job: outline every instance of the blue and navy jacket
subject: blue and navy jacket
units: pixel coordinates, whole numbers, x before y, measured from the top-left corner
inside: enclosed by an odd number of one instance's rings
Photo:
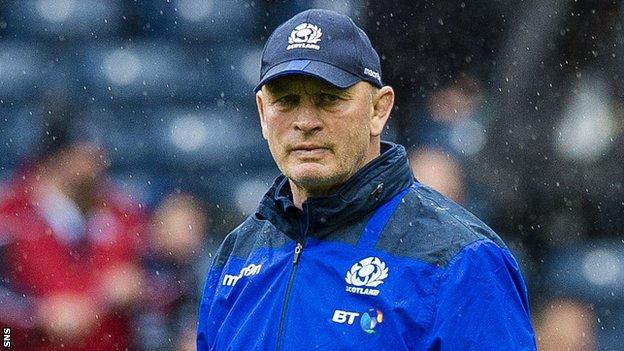
[[[332,196],[307,199],[300,210],[293,205],[288,180],[281,175],[261,201],[257,211],[225,238],[209,271],[200,307],[197,340],[198,350],[530,350],[536,348],[530,320],[526,288],[517,263],[498,236],[475,216],[438,193],[414,180],[403,146],[382,142],[382,154],[359,171]]]

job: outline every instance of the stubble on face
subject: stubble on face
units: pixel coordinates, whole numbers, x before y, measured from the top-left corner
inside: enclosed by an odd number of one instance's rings
[[[332,193],[376,155],[371,155],[371,140],[369,123],[371,112],[371,86],[361,82],[345,90],[336,89],[315,79],[304,77],[286,77],[262,89],[266,97],[265,106],[265,136],[272,154],[279,168],[299,190],[310,196],[320,196]]]

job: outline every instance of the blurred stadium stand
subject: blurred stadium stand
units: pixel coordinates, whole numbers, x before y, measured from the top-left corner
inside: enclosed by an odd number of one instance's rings
[[[6,17],[7,23],[5,31],[9,36],[53,42],[68,40],[88,41],[101,39],[121,34],[123,15],[122,0],[102,1],[93,0],[23,1],[15,0],[4,2],[3,12],[10,15]]]
[[[590,245],[567,248],[563,250],[555,250],[546,264],[547,270],[547,276],[545,280],[548,288],[554,296],[573,296],[579,298],[584,298],[607,305],[623,301],[624,297],[624,255],[624,243],[616,241],[608,242],[594,242]]]
[[[105,143],[113,172],[121,183],[131,184],[152,203],[173,187],[183,185],[189,189],[204,190],[210,188],[223,190],[198,193],[215,201],[224,201],[223,207],[234,203],[236,184],[258,172],[263,174],[262,181],[268,184],[277,172],[261,135],[252,90],[257,80],[263,40],[282,19],[308,8],[321,6],[354,15],[364,6],[360,2],[304,1],[285,2],[237,1],[210,2],[193,0],[131,1],[5,1],[0,8],[3,23],[0,27],[0,123],[2,174],[6,176],[26,157],[38,152],[38,143],[50,119],[59,118],[53,110],[68,106],[73,112],[63,113],[70,122],[71,134],[77,138],[93,138]],[[151,179],[151,185],[138,187],[143,179]]]
[[[597,336],[600,349],[609,350],[618,350],[624,342],[624,336],[621,329],[624,322],[624,242],[617,240],[606,241],[602,240],[585,245],[571,247],[554,251],[548,261],[544,262],[546,289],[549,296],[571,298],[588,303],[597,319],[599,328]]]
[[[210,41],[214,42],[233,41],[246,42],[250,39],[259,39],[257,35],[263,23],[262,19],[263,11],[262,2],[247,1],[215,1],[181,0],[173,1],[161,0],[151,1],[137,1],[137,10],[141,19],[141,23],[145,28],[149,28],[149,33],[170,36],[188,42]]]
[[[22,105],[16,104],[8,107],[6,103],[0,105],[0,140],[0,163],[4,169],[3,171],[9,171],[10,167],[14,167],[19,161],[31,155],[38,148],[41,137],[45,131],[45,125],[44,112],[40,106],[26,105]]]
[[[51,55],[48,48],[43,45],[12,40],[3,40],[0,44],[0,96],[2,96],[3,100],[8,99],[16,101],[22,101],[34,98],[41,89],[41,85],[47,75],[52,73],[44,66],[49,60]]]
[[[351,15],[370,35],[381,54],[386,81],[397,88],[397,104],[384,136],[415,150],[433,148],[457,165],[462,203],[502,234],[522,266],[534,301],[545,304],[552,297],[573,297],[589,305],[599,320],[596,324],[599,350],[619,350],[624,343],[624,218],[622,153],[624,149],[621,70],[624,38],[624,5],[612,1],[562,2],[516,2],[398,1],[390,5],[384,2],[319,0],[315,1],[89,0],[11,0],[0,2],[0,187],[26,161],[44,150],[41,141],[54,122],[65,121],[72,138],[98,140],[106,147],[112,180],[151,209],[173,191],[188,191],[210,205],[214,222],[213,231],[220,237],[252,211],[277,172],[261,133],[252,90],[259,76],[260,54],[265,39],[279,23],[300,11],[318,6]],[[546,17],[533,18],[531,10],[541,10]],[[542,19],[556,16],[547,27]]]

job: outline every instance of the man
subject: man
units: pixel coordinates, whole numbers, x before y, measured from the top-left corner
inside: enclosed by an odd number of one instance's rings
[[[393,105],[394,91],[381,83],[380,60],[365,33],[347,17],[331,11],[311,10],[298,14],[275,30],[266,43],[256,98],[263,134],[281,173],[255,212],[224,240],[209,272],[200,309],[197,344],[199,350],[348,350],[363,349],[390,350],[535,350],[525,286],[515,259],[494,232],[467,211],[412,178],[404,147],[379,140]]]
[[[20,350],[102,350],[123,349],[131,346],[128,340],[132,336],[128,311],[140,298],[141,274],[138,264],[139,236],[144,220],[138,206],[105,180],[106,158],[100,144],[89,141],[71,141],[67,131],[56,134],[55,128],[51,128],[49,147],[36,162],[32,162],[19,169],[0,198],[0,239],[9,238],[10,242],[5,249],[6,258],[3,277],[22,298],[13,301],[0,297],[2,310],[18,310],[28,318],[14,331],[17,337],[13,345]]]

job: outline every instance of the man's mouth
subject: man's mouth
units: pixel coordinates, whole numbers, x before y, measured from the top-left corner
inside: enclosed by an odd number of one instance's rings
[[[296,145],[291,149],[296,150],[308,150],[321,149],[325,149],[327,148],[322,145],[318,144],[300,144]]]
[[[328,151],[328,148],[322,145],[316,144],[299,144],[294,146],[291,150],[292,153],[303,156],[312,156],[316,155],[321,154],[326,151]]]

